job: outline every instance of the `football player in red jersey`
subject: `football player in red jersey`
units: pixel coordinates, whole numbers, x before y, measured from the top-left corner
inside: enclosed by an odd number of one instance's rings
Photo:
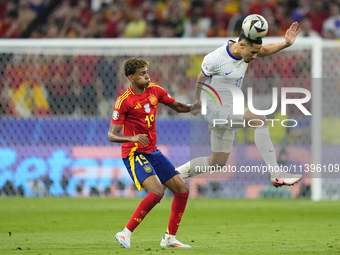
[[[175,238],[177,230],[186,206],[189,194],[189,187],[182,179],[169,159],[165,156],[157,149],[156,144],[157,136],[155,126],[156,121],[155,117],[157,108],[159,103],[163,103],[177,112],[189,112],[201,107],[200,102],[196,102],[192,105],[183,104],[177,101],[173,98],[161,87],[150,82],[150,77],[148,73],[148,62],[142,59],[133,58],[125,62],[124,67],[125,74],[131,83],[127,90],[122,93],[115,103],[114,110],[108,135],[108,139],[112,142],[122,143],[122,157],[125,165],[132,179],[139,190],[146,189],[149,193],[141,202],[134,213],[123,231],[117,233],[115,237],[119,244],[126,248],[130,248],[130,237],[132,233],[148,213],[162,198],[164,194],[164,189],[163,184],[171,190],[174,194],[174,198],[171,209],[171,213],[167,231],[163,237],[160,244],[163,247],[183,247],[190,248],[190,246],[181,243]],[[123,128],[123,134],[119,133]]]

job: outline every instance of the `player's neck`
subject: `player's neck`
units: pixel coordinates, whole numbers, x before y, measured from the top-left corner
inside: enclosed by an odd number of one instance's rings
[[[241,53],[239,53],[239,47],[238,43],[233,42],[229,42],[229,48],[230,54],[236,58],[241,58],[241,56],[242,58]]]
[[[143,94],[145,92],[145,88],[143,87],[139,87],[133,84],[131,84],[131,90],[135,93],[139,95]]]

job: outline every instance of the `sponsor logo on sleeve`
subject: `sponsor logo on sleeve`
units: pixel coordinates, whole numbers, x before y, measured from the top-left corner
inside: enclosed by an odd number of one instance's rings
[[[114,120],[118,120],[119,116],[119,113],[116,109],[113,113],[112,117]]]

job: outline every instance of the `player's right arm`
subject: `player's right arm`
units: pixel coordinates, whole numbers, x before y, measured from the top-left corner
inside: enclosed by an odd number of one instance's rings
[[[202,71],[201,71],[197,78],[195,89],[195,94],[194,101],[199,101],[200,99],[201,91],[200,87],[201,88],[203,87],[202,83],[204,83],[208,77],[205,76]]]
[[[204,59],[201,66],[201,71],[198,76],[196,82],[195,91],[194,102],[200,101],[202,87],[206,80],[215,73],[215,62],[211,54],[208,54]],[[200,111],[200,109],[198,109],[191,112],[194,116],[197,116]]]
[[[116,124],[112,124],[111,122],[110,128],[108,134],[108,138],[110,142],[123,143],[128,142],[139,143],[143,145],[143,146],[147,146],[148,142],[149,142],[148,135],[146,134],[138,134],[134,136],[125,136],[121,134],[120,133],[122,129],[122,125]]]
[[[196,82],[195,91],[194,102],[196,102],[200,101],[201,91],[201,89],[203,86],[202,82],[203,83],[205,82],[207,78],[202,71],[201,71],[197,78]],[[190,112],[195,116],[197,116],[200,111],[200,109],[197,109]]]

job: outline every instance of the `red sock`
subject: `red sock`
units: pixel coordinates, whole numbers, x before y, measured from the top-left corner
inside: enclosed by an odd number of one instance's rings
[[[176,235],[181,219],[185,210],[189,194],[190,193],[181,193],[177,194],[174,194],[174,198],[172,203],[171,212],[170,218],[168,226],[168,234],[172,235]]]
[[[132,233],[134,230],[140,223],[153,207],[158,203],[159,203],[162,198],[163,197],[151,192],[140,202],[140,203],[126,226]]]

